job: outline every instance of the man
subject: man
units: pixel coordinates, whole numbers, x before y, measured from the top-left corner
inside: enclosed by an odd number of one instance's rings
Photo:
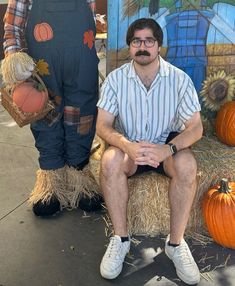
[[[163,34],[160,26],[152,19],[137,19],[131,24],[127,32],[126,41],[129,47],[132,61],[110,73],[103,85],[100,99],[98,105],[97,134],[107,142],[110,146],[102,156],[100,178],[101,186],[105,200],[114,228],[114,235],[111,239],[100,266],[101,275],[105,278],[110,279],[116,278],[121,272],[125,257],[130,248],[130,239],[128,235],[127,222],[128,187],[127,180],[130,176],[151,170],[167,175],[170,179],[169,193],[170,211],[170,233],[166,239],[165,252],[175,265],[178,276],[185,282],[189,284],[199,283],[200,277],[199,270],[183,237],[196,189],[196,174],[197,168],[195,159],[190,149],[191,145],[202,137],[202,125],[199,112],[200,108],[197,95],[191,80],[185,73],[163,60],[159,55],[163,39]],[[117,121],[118,129],[114,128],[115,118]]]
[[[44,118],[31,124],[31,130],[35,139],[37,148],[39,152],[39,161],[40,169],[37,173],[37,178],[34,190],[31,195],[30,200],[33,206],[34,213],[38,216],[45,216],[52,215],[64,208],[73,208],[78,206],[88,211],[100,208],[100,196],[95,197],[93,201],[86,197],[80,200],[84,190],[90,197],[96,193],[98,188],[87,167],[89,160],[91,145],[94,137],[97,112],[96,104],[98,99],[98,59],[94,43],[95,39],[95,23],[94,18],[95,0],[50,1],[46,0],[14,0],[8,1],[8,5],[4,20],[5,25],[4,44],[5,58],[2,64],[2,71],[8,64],[12,69],[11,74],[15,76],[14,81],[6,84],[15,84],[19,81],[27,80],[35,68],[34,60],[38,65],[37,66],[50,93],[51,98],[57,107]],[[24,45],[26,39],[27,52],[29,56],[21,51]]]

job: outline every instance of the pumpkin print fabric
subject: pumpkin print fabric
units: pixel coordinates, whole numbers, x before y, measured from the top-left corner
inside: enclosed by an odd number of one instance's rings
[[[39,42],[43,42],[51,40],[53,37],[53,30],[51,26],[47,23],[44,22],[44,23],[37,24],[34,29],[34,34],[35,40]]]

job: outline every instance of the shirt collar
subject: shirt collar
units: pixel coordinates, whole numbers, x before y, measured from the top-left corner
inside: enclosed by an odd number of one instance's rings
[[[129,65],[129,68],[127,70],[127,77],[132,78],[136,78],[137,76],[134,66],[134,62],[132,59]]]

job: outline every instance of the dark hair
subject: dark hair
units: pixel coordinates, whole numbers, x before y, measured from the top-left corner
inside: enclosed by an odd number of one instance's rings
[[[163,40],[163,32],[160,26],[156,21],[151,18],[142,18],[134,21],[129,27],[127,31],[126,40],[127,45],[130,46],[130,42],[131,42],[134,36],[135,31],[138,30],[142,30],[146,28],[152,30],[153,35],[157,41],[159,46],[162,46]]]

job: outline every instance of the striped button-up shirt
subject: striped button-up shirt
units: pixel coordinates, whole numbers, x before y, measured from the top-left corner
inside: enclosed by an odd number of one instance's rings
[[[33,2],[33,0],[10,0],[12,1],[8,1],[8,4],[5,16],[4,17],[4,28],[5,32],[4,37],[4,45],[3,43],[4,50],[6,55],[12,52],[19,51],[22,47],[21,43],[22,39],[22,35],[24,32],[25,26],[27,21],[29,10],[30,12]],[[90,6],[94,16],[95,18],[95,10],[96,6],[95,4],[96,0],[86,0],[87,2]]]
[[[124,65],[110,73],[103,84],[101,92],[101,96],[98,102],[97,106],[113,114],[116,118],[117,125],[119,130],[125,137],[131,141],[146,141],[154,143],[164,143],[170,132],[175,131],[179,132],[185,129],[184,123],[191,118],[194,113],[201,110],[197,93],[189,76],[184,72],[159,57],[160,63],[160,69],[149,90],[147,90],[136,73],[134,68],[133,61]]]

